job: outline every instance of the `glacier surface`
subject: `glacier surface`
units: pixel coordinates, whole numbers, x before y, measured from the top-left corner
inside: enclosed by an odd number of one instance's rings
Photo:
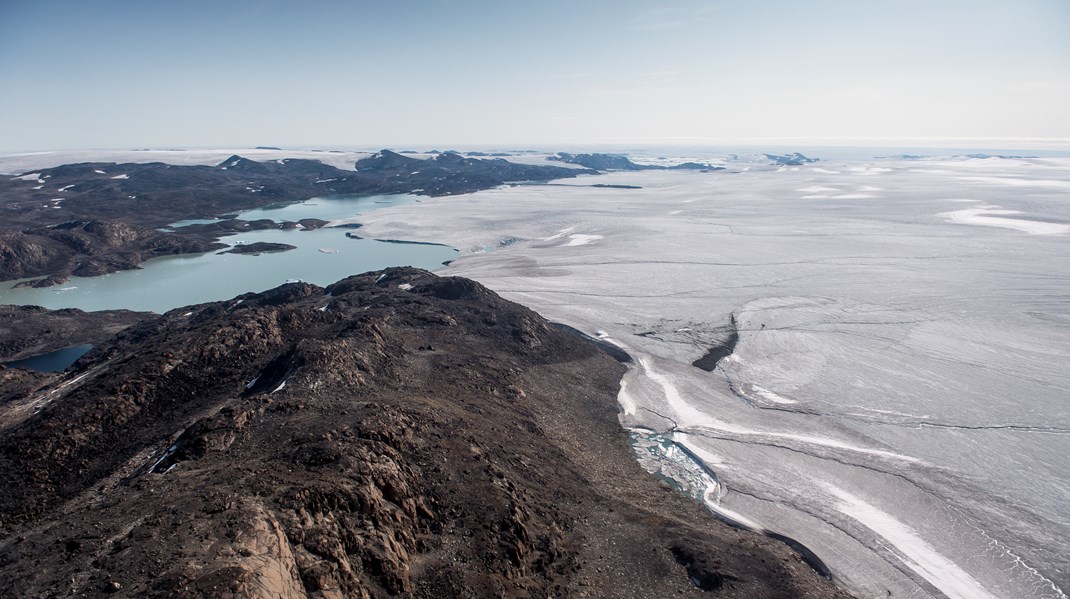
[[[363,235],[447,243],[463,254],[440,274],[468,276],[546,316],[622,346],[634,360],[620,387],[621,423],[630,430],[667,437],[687,451],[652,451],[647,456],[699,458],[715,477],[696,484],[697,494],[725,517],[792,537],[818,554],[841,584],[861,597],[1065,597],[1070,582],[1070,259],[1070,159],[829,160],[792,168],[729,161],[717,172],[621,172],[542,185],[519,185],[362,214]],[[708,372],[691,363],[737,334],[734,351]],[[638,186],[642,189],[590,187],[592,183]]]

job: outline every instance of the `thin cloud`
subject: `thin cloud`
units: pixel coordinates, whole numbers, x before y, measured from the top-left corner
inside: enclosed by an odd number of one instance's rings
[[[648,10],[637,16],[630,29],[636,31],[662,31],[683,29],[704,22],[711,21],[717,12],[721,9],[720,5],[707,6],[663,7]]]

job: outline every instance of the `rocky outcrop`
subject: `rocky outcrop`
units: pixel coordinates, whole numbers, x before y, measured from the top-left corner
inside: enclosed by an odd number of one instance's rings
[[[65,275],[51,275],[35,280],[22,281],[14,285],[13,288],[46,288],[58,285],[63,284],[69,281],[69,276]]]
[[[785,166],[799,166],[816,162],[820,160],[820,159],[808,157],[798,152],[797,152],[780,155],[764,154],[764,156],[775,164]]]
[[[82,221],[68,221],[50,226],[14,231],[0,231],[0,280],[50,275],[54,280],[69,276],[93,276],[137,267],[140,263],[155,257],[177,254],[206,252],[226,246],[199,239],[172,234],[118,222],[95,220]]]
[[[575,177],[579,174],[594,174],[594,171],[561,167],[518,164],[499,158],[467,158],[455,151],[440,153],[431,159],[416,159],[387,150],[383,150],[356,163],[356,171],[363,175],[379,178],[388,184],[421,189],[420,193],[431,195],[450,195],[471,192],[513,182],[546,181],[551,179]]]
[[[647,166],[637,164],[631,161],[627,156],[619,154],[593,153],[572,154],[560,152],[548,159],[582,166],[600,171],[617,170],[643,170]]]
[[[669,167],[667,168],[674,170],[696,170],[704,172],[708,172],[720,170],[725,170],[725,167],[696,162],[683,162]]]
[[[674,165],[661,165],[639,164],[633,162],[624,154],[592,153],[574,154],[560,152],[548,159],[582,166],[599,171],[609,171],[666,170],[697,170],[704,171],[723,170],[723,167],[695,162],[686,162]]]
[[[123,329],[154,315],[150,313],[118,310],[87,312],[77,309],[48,310],[38,306],[22,306],[0,305],[0,362],[9,362],[81,344],[98,344],[109,339]]]
[[[265,242],[256,242],[252,243],[236,245],[227,250],[219,253],[224,254],[234,254],[257,255],[264,253],[268,253],[283,252],[297,249],[296,246],[281,243]]]
[[[0,409],[0,573],[6,596],[249,597],[698,597],[841,597],[840,593],[780,543],[721,525],[696,504],[640,470],[617,421],[616,393],[623,367],[589,342],[554,328],[532,311],[503,300],[476,282],[409,269],[390,269],[348,278],[326,288],[298,283],[225,301],[179,309],[131,326],[88,353],[64,376],[14,381]]]

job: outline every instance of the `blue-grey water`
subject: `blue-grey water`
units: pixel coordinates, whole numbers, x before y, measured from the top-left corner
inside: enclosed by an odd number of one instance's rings
[[[161,312],[186,305],[226,299],[251,291],[263,291],[294,280],[326,285],[350,275],[393,266],[407,265],[434,270],[457,255],[453,249],[446,246],[393,243],[347,237],[345,228],[323,228],[315,230],[269,230],[248,232],[222,238],[223,243],[232,244],[262,242],[286,243],[298,247],[291,251],[250,255],[211,253],[163,257],[146,262],[141,269],[119,272],[97,277],[73,277],[65,284],[45,289],[23,288],[13,290],[11,281],[0,284],[0,304],[38,305],[53,309],[73,307],[85,310],[126,309]],[[350,218],[367,210],[416,202],[418,198],[408,195],[383,196],[336,196],[244,212],[238,217],[249,220],[268,218],[278,221],[312,218],[331,220]]]
[[[93,344],[81,344],[5,363],[4,366],[15,368],[21,368],[44,372],[61,372],[70,366],[83,355],[93,348]]]

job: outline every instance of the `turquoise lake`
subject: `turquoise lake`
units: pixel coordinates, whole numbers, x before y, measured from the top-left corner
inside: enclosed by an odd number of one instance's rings
[[[298,247],[291,251],[253,255],[208,253],[161,257],[144,263],[141,269],[119,272],[97,277],[72,277],[67,283],[46,289],[12,288],[17,281],[0,282],[0,304],[42,305],[47,308],[79,308],[84,310],[121,309],[161,312],[186,305],[227,299],[251,291],[263,291],[294,280],[326,285],[351,275],[393,266],[412,266],[433,270],[457,256],[455,249],[437,245],[387,242],[346,237],[350,230],[359,236],[359,229],[324,228],[315,230],[269,230],[248,232],[221,238],[221,242],[231,245],[259,242],[284,243]],[[338,196],[315,198],[299,203],[261,208],[240,213],[239,218],[250,220],[268,218],[277,221],[295,221],[305,218],[316,218],[329,221],[348,218],[380,207],[401,205],[420,201],[415,195],[388,195],[384,196]]]

